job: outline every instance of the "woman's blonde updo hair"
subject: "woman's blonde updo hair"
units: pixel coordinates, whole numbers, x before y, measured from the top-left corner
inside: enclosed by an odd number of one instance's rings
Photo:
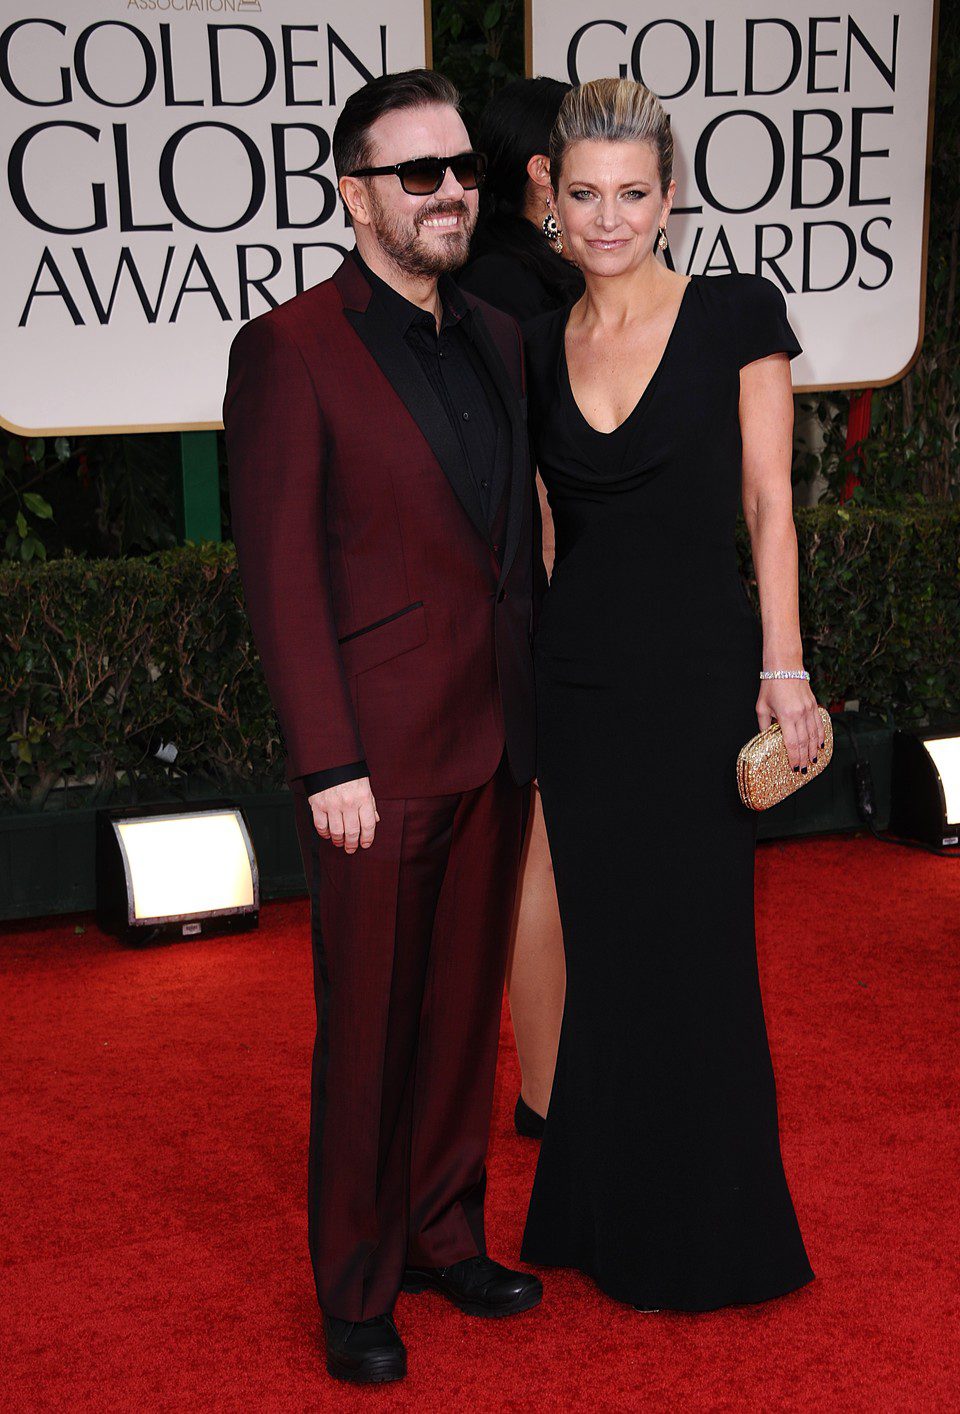
[[[646,141],[652,145],[657,156],[662,193],[666,193],[672,178],[674,148],[669,119],[657,96],[642,84],[626,79],[604,78],[587,82],[571,90],[564,98],[551,133],[549,157],[552,187],[558,193],[563,161],[568,148],[577,141]]]

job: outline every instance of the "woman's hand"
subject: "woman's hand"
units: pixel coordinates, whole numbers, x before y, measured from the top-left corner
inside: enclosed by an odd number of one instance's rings
[[[779,723],[786,745],[791,766],[796,770],[804,771],[817,757],[819,749],[824,745],[822,725],[817,702],[808,682],[801,679],[765,679],[761,683],[756,709],[760,731],[766,730],[774,718]]]

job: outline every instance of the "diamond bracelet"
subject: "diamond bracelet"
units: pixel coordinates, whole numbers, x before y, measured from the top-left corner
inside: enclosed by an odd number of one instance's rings
[[[798,679],[809,681],[810,677],[809,671],[801,670],[774,670],[764,671],[762,670],[759,675],[762,680],[777,679]]]

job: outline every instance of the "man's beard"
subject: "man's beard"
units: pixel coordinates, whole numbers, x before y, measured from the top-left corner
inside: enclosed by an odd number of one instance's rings
[[[466,262],[474,223],[466,204],[461,200],[432,203],[419,211],[412,227],[407,224],[389,217],[375,194],[371,193],[371,212],[374,232],[382,249],[403,272],[413,277],[432,278],[459,269]],[[439,214],[457,214],[462,224],[435,242],[429,242],[422,237],[420,226],[424,219]]]

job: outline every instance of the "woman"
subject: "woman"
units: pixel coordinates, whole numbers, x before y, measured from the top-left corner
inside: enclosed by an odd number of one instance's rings
[[[580,272],[557,252],[543,225],[553,208],[547,151],[551,129],[569,85],[546,77],[509,83],[488,103],[481,120],[478,145],[489,161],[481,197],[481,211],[470,260],[458,279],[465,288],[519,320],[572,303],[584,290]],[[564,995],[565,976],[562,938],[552,868],[541,806],[534,790],[507,980],[511,1012],[521,1070],[521,1087],[513,1120],[520,1135],[541,1138],[553,1080]],[[552,563],[552,525],[543,496],[544,554],[548,573]]]
[[[586,293],[573,307],[534,320],[528,342],[528,382],[536,452],[555,518],[557,556],[535,646],[540,722],[539,782],[554,863],[566,950],[567,992],[555,1082],[522,1249],[529,1262],[580,1267],[612,1296],[644,1309],[704,1310],[781,1295],[812,1279],[779,1156],[775,1091],[757,977],[753,915],[754,819],[737,798],[734,763],[741,744],[777,718],[795,769],[803,771],[822,745],[817,705],[802,671],[790,478],[792,407],[789,359],[799,351],[776,287],[754,276],[682,277],[659,262],[674,193],[670,125],[657,99],[638,83],[609,79],[586,84],[566,97],[550,142],[551,176],[563,243],[585,273]],[[761,599],[762,629],[739,581],[733,531],[741,490]],[[760,681],[761,668],[795,675]]]

